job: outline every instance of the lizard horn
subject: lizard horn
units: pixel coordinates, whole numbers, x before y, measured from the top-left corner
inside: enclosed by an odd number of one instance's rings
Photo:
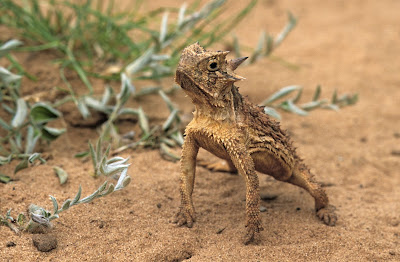
[[[249,57],[239,57],[241,58],[236,58],[229,61],[228,63],[228,67],[233,71]]]

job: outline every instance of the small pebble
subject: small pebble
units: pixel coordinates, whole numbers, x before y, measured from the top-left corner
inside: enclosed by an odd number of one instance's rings
[[[44,252],[48,252],[56,248],[57,246],[57,240],[55,236],[50,234],[36,234],[32,236],[33,243],[34,245],[39,251]]]
[[[157,208],[161,208],[162,206],[161,202],[160,204],[159,202],[157,205]]]
[[[391,155],[396,156],[400,156],[400,150],[392,150],[391,153]]]
[[[224,227],[219,229],[218,229],[216,233],[216,234],[220,234],[224,231],[226,227]]]
[[[267,208],[263,206],[260,206],[259,210],[261,211],[259,212],[266,212],[267,210]]]
[[[298,207],[297,206],[296,211],[300,211],[301,209],[302,208]]]
[[[17,245],[13,242],[11,241],[10,241],[8,242],[7,242],[6,246],[9,247],[13,247]]]

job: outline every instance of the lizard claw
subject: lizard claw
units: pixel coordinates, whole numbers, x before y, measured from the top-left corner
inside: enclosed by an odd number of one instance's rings
[[[263,228],[261,224],[261,220],[259,219],[257,219],[255,223],[247,223],[246,227],[247,229],[247,231],[245,235],[243,243],[246,245],[247,245],[253,241],[254,239],[255,233],[258,233],[263,230]]]
[[[326,225],[333,226],[335,225],[337,220],[337,216],[335,212],[335,207],[331,205],[329,205],[325,207],[320,209],[317,211],[317,215]]]
[[[180,208],[179,212],[177,213],[174,221],[173,222],[177,224],[178,227],[185,225],[189,228],[192,228],[195,220],[194,211],[186,209],[187,208]]]

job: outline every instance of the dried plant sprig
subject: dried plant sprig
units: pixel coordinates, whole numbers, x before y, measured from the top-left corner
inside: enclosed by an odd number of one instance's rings
[[[275,49],[281,44],[295,27],[297,24],[297,18],[294,17],[292,13],[288,12],[288,22],[280,32],[274,37],[272,35],[268,34],[264,31],[261,32],[259,39],[256,46],[253,51],[246,63],[250,64],[254,63],[263,57],[270,56]],[[241,46],[238,39],[236,35],[233,35],[233,49],[237,57],[240,57],[242,54],[241,50]]]
[[[118,180],[115,186],[107,181],[106,181],[95,191],[91,194],[81,199],[82,189],[80,185],[74,198],[65,200],[61,206],[55,197],[50,195],[53,206],[53,210],[49,211],[42,207],[32,204],[28,208],[31,219],[27,223],[25,217],[22,213],[18,215],[18,219],[16,220],[11,217],[11,209],[7,212],[6,216],[0,216],[0,223],[7,226],[15,232],[17,233],[22,230],[26,230],[30,232],[34,231],[38,226],[42,226],[48,228],[52,227],[51,221],[59,217],[60,213],[67,210],[71,207],[75,205],[91,202],[97,198],[103,197],[116,191],[121,190],[128,186],[131,180],[130,176],[127,175],[129,164],[127,164],[128,159],[120,157],[115,157],[111,159],[103,158],[100,165],[99,170],[100,174],[106,176],[118,176]],[[16,227],[15,222],[19,222]]]
[[[345,94],[338,98],[336,89],[334,92],[332,98],[330,102],[326,99],[320,99],[321,89],[320,85],[317,86],[314,92],[312,101],[298,105],[296,104],[299,100],[301,98],[303,87],[297,85],[293,85],[282,88],[270,96],[259,105],[264,106],[264,112],[278,119],[281,118],[280,114],[275,110],[279,108],[292,113],[304,116],[308,115],[308,111],[310,111],[319,108],[335,110],[337,111],[342,107],[351,105],[355,104],[358,100],[358,94],[351,94],[353,95]],[[275,102],[293,93],[295,93],[295,96],[276,103]]]

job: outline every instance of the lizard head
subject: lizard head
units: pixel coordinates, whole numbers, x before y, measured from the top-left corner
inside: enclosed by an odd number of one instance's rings
[[[234,71],[247,57],[239,58],[228,61],[227,62],[226,57],[229,51],[207,51],[197,43],[195,43],[185,48],[182,53],[177,69],[175,79],[176,83],[180,85],[185,92],[190,96],[195,104],[207,102],[219,107],[224,107],[224,96],[231,91],[234,82],[245,79],[244,78],[235,74]]]

